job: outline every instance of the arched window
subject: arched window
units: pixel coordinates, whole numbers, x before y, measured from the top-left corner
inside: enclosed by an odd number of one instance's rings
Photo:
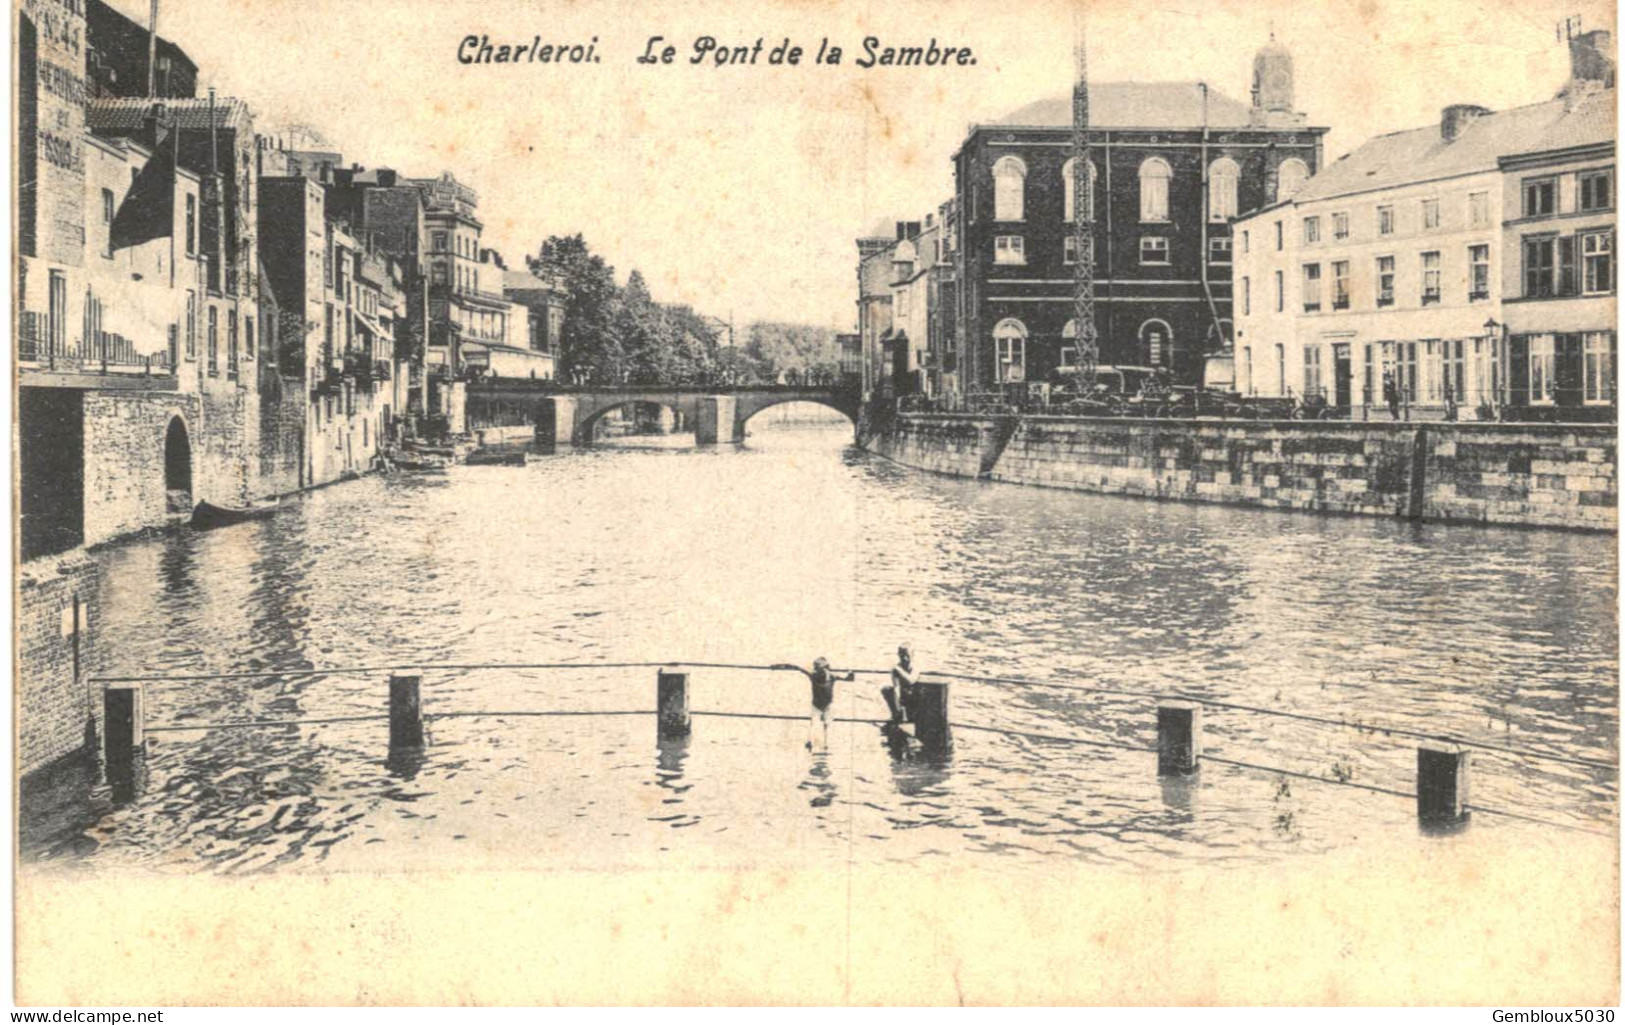
[[[1013,156],[1006,156],[999,159],[993,167],[995,198],[995,221],[1021,221],[1024,217],[1024,187],[1027,170],[1025,165],[1020,159]]]
[[[1062,344],[1060,350],[1060,365],[1057,369],[1064,372],[1074,370],[1077,366],[1077,319],[1069,319],[1064,326],[1062,332]]]
[[[1019,319],[1008,318],[999,322],[993,330],[997,380],[1001,383],[1017,383],[1025,380],[1025,346],[1028,331]]]
[[[1142,323],[1138,333],[1140,344],[1150,366],[1156,367],[1169,366],[1172,362],[1172,334],[1169,325],[1160,319],[1151,319]]]
[[[1229,157],[1222,157],[1211,164],[1209,171],[1209,185],[1208,194],[1209,220],[1224,223],[1238,214],[1238,196],[1239,166]]]
[[[1062,173],[1064,193],[1064,217],[1067,223],[1074,223],[1076,215],[1075,198],[1075,159],[1069,159],[1063,166]],[[1095,219],[1094,200],[1096,177],[1096,167],[1090,160],[1085,167],[1086,182],[1085,189],[1084,218],[1091,221]]]
[[[1142,222],[1163,222],[1169,220],[1169,183],[1172,174],[1170,166],[1162,159],[1153,157],[1144,161],[1139,168],[1140,205]]]
[[[1300,158],[1289,158],[1280,165],[1278,171],[1278,183],[1276,200],[1281,201],[1292,197],[1302,186],[1309,176],[1307,165]]]

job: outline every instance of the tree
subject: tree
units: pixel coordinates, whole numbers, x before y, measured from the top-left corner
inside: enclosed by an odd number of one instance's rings
[[[752,323],[747,330],[745,352],[757,365],[763,380],[777,381],[782,375],[787,383],[818,383],[827,377],[832,380],[839,361],[839,353],[834,333],[825,328],[789,323],[758,321]]]
[[[615,329],[622,298],[614,279],[614,268],[590,250],[580,233],[569,237],[552,236],[543,242],[538,256],[527,261],[533,273],[558,279],[568,295],[559,353],[559,374],[563,380],[605,384],[622,384],[628,376],[627,356]]]

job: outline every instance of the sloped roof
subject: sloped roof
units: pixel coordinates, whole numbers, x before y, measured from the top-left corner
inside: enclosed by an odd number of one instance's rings
[[[86,124],[92,131],[128,131],[142,128],[147,115],[155,103],[162,104],[172,123],[184,129],[207,129],[211,127],[210,102],[207,98],[166,98],[156,101],[143,98],[96,98],[86,102]],[[224,129],[251,128],[252,116],[244,100],[229,98],[215,98],[213,105],[213,126]]]
[[[1610,141],[1614,138],[1614,91],[1609,88],[1580,96],[1571,110],[1562,98],[1481,116],[1463,128],[1453,142],[1445,143],[1438,124],[1377,136],[1311,177],[1292,198],[1300,202],[1495,169],[1500,159],[1508,156]]]
[[[548,281],[538,277],[527,270],[516,270],[504,269],[502,276],[502,286],[505,291],[512,290],[555,290],[555,286]]]
[[[1193,82],[1092,82],[1089,87],[1090,125],[1108,128],[1199,128],[1203,123],[1203,98],[1201,84]],[[1072,97],[1069,93],[1027,104],[1006,116],[986,123],[991,126],[1070,127],[1072,123]],[[1251,107],[1210,88],[1207,93],[1207,125],[1215,128],[1248,126],[1251,122]]]

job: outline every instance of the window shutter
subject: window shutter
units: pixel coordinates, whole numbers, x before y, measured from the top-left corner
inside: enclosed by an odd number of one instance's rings
[[[1558,294],[1565,296],[1577,295],[1576,252],[1577,236],[1569,235],[1558,238],[1559,280]]]
[[[1514,406],[1526,406],[1529,401],[1529,352],[1528,335],[1514,335],[1509,339],[1506,378],[1509,403]]]
[[[1555,355],[1554,396],[1559,406],[1577,406],[1582,404],[1583,366],[1582,336],[1578,334],[1558,334],[1554,342]]]

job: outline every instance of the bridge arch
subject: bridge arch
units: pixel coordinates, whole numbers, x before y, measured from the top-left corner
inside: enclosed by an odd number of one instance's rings
[[[742,397],[736,413],[739,434],[742,438],[748,424],[756,415],[769,409],[788,404],[798,404],[814,405],[833,410],[841,414],[855,426],[857,422],[857,412],[832,397],[802,394],[804,395],[769,395],[755,401]]]
[[[649,395],[634,395],[630,396],[610,396],[604,401],[578,411],[573,431],[573,442],[577,445],[589,445],[593,443],[598,426],[606,415],[616,410],[631,409],[635,410],[639,407],[656,407],[669,410],[681,421],[692,421],[691,403],[685,403],[675,397],[664,397]]]

